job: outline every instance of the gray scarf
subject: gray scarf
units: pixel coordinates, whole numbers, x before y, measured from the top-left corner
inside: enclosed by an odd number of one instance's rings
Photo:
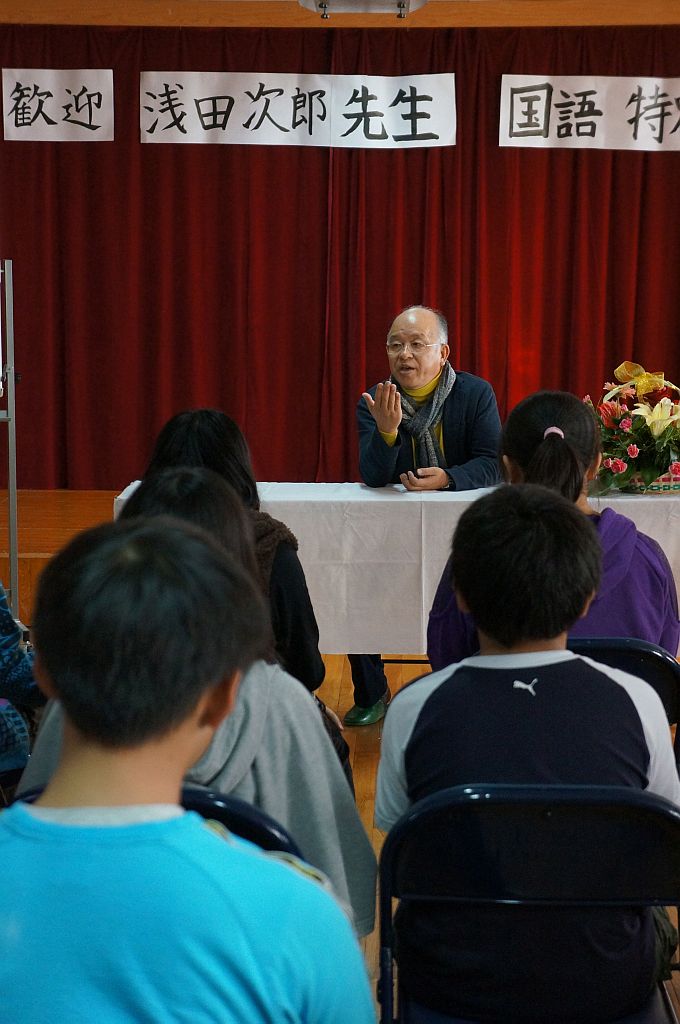
[[[435,436],[434,428],[441,419],[444,404],[452,389],[456,378],[455,372],[448,361],[445,361],[437,386],[429,400],[418,408],[397,384],[401,396],[402,418],[401,425],[415,442],[416,468],[438,466],[445,469],[444,456]]]

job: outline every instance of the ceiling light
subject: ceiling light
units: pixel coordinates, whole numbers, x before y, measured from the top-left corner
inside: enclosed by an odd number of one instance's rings
[[[300,5],[319,14],[323,20],[328,20],[331,13],[376,14],[394,14],[400,19],[404,19],[409,12],[424,6],[426,0],[299,0]]]

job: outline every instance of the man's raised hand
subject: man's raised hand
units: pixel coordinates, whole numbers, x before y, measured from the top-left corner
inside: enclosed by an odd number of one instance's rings
[[[396,385],[389,381],[377,385],[374,399],[369,393],[364,393],[362,397],[365,401],[368,409],[375,421],[379,431],[386,434],[396,434],[402,418],[401,400]]]

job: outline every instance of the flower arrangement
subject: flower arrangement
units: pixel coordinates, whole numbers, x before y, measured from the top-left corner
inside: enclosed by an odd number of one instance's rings
[[[603,398],[595,407],[589,395],[583,400],[592,407],[600,427],[603,458],[595,489],[599,494],[611,489],[680,491],[680,389],[665,379],[663,373],[648,373],[638,364],[626,361],[615,370],[616,383],[605,383]],[[656,486],[656,481],[665,477],[663,486]]]

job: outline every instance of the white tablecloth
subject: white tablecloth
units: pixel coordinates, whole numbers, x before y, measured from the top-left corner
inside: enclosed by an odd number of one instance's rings
[[[448,555],[453,529],[464,509],[487,490],[418,494],[406,492],[400,485],[375,490],[360,484],[259,483],[263,509],[286,524],[298,538],[300,555],[320,630],[320,649],[325,653],[384,653],[421,654],[425,652],[427,619],[436,587]],[[680,588],[680,498],[667,496],[612,495],[592,501],[596,509],[609,505],[634,520],[639,529],[656,539],[665,550]]]

